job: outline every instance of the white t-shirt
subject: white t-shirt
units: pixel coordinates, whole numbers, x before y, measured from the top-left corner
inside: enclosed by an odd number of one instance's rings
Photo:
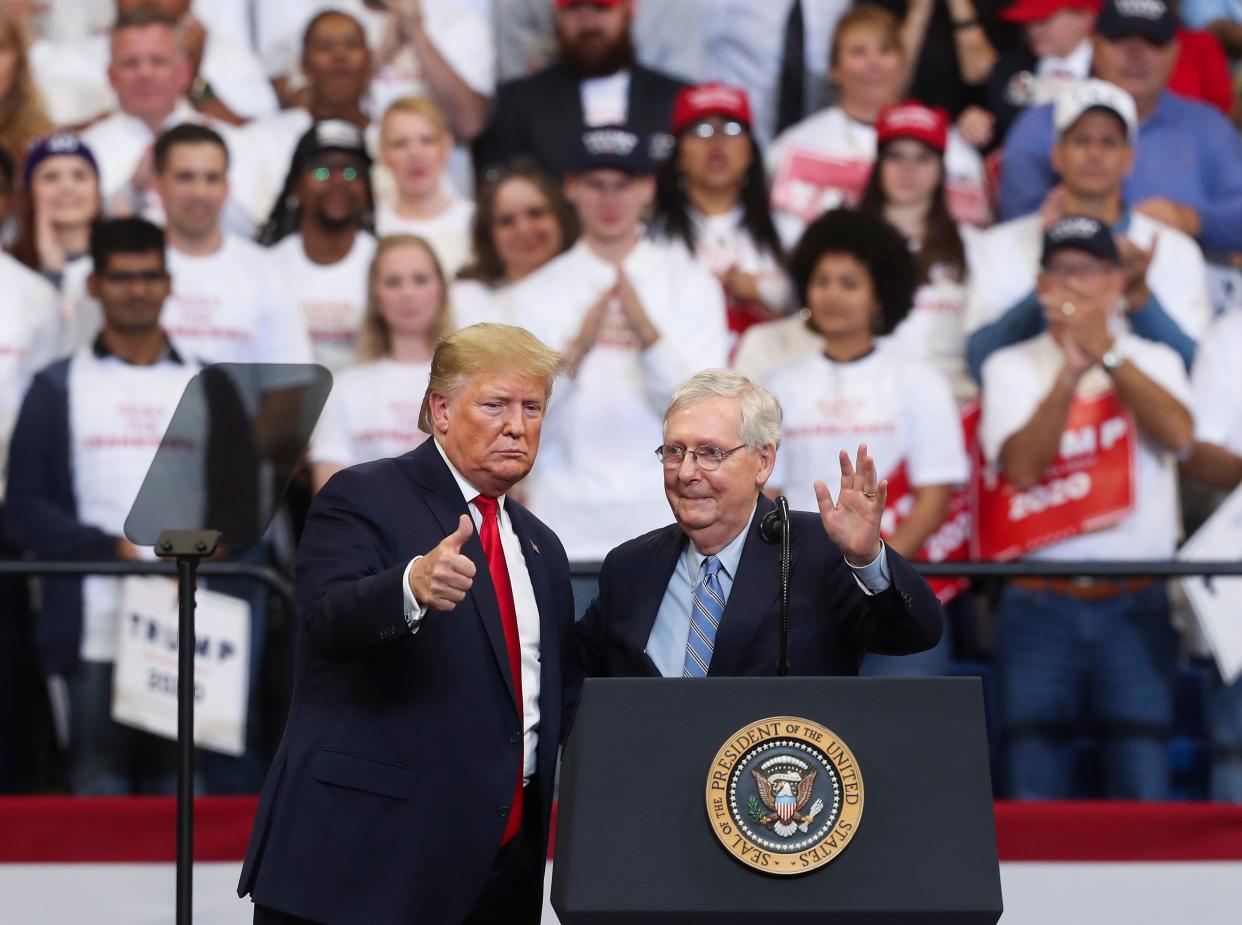
[[[954,396],[959,402],[967,400],[977,394],[977,388],[968,371],[965,356],[966,339],[963,327],[963,316],[967,290],[966,282],[955,279],[947,267],[938,265],[931,268],[931,281],[918,288],[910,312],[886,339],[899,352],[913,359],[924,361],[937,370],[951,385]]]
[[[743,209],[739,206],[729,212],[707,217],[691,207],[688,211],[695,233],[696,248],[694,257],[702,267],[718,278],[734,267],[748,274],[757,276],[759,293],[764,304],[773,311],[782,312],[790,305],[791,289],[787,275],[779,256],[766,249],[761,249],[743,225]],[[686,248],[681,236],[665,235],[659,239],[674,246]]]
[[[609,76],[592,78],[581,81],[579,89],[584,118],[584,124],[589,127],[625,124],[628,116],[628,98],[630,82],[630,72],[626,70]]]
[[[682,252],[643,239],[626,256],[622,268],[661,338],[644,351],[616,306],[611,309],[595,347],[584,357],[575,380],[558,379],[543,431],[540,454],[528,482],[531,509],[560,536],[571,559],[581,561],[601,560],[617,544],[669,522],[661,468],[652,451],[662,442],[662,415],[675,389],[700,369],[725,365],[727,343],[723,297],[719,283]],[[555,349],[564,351],[578,334],[589,307],[617,282],[617,270],[582,241],[512,288],[512,319]]]
[[[1178,538],[1180,519],[1175,455],[1154,445],[1139,431],[1138,436],[1134,511],[1116,525],[1058,542],[1028,554],[1027,558],[1062,561],[1115,559],[1171,559]],[[982,400],[979,439],[986,460],[997,463],[1005,440],[1022,429],[1050,392],[1063,365],[1063,353],[1052,336],[1046,333],[990,354],[982,368]],[[1191,405],[1189,382],[1181,358],[1169,346],[1122,333],[1117,339],[1117,347],[1141,371],[1189,409]],[[1106,393],[1112,388],[1111,378],[1098,366],[1081,378],[1075,395],[1089,398]]]
[[[473,202],[455,197],[446,210],[434,218],[422,220],[413,220],[402,217],[389,205],[379,205],[376,215],[376,228],[379,236],[401,233],[415,235],[426,239],[436,254],[446,279],[452,279],[460,268],[468,262],[472,253],[472,240],[471,231],[475,208]]]
[[[1215,321],[1198,347],[1192,372],[1195,426],[1196,440],[1217,445],[1242,456],[1242,373],[1239,369],[1239,360],[1242,356],[1242,313],[1234,312],[1224,315]]]
[[[329,265],[315,263],[306,256],[301,234],[295,232],[273,246],[271,252],[276,268],[278,283],[289,296],[305,321],[316,361],[334,371],[354,361],[358,333],[366,308],[368,271],[376,249],[375,237],[360,229],[349,253],[339,262]]]
[[[732,367],[755,382],[761,383],[772,374],[793,365],[809,355],[822,350],[823,340],[819,334],[810,328],[800,313],[787,318],[755,325],[749,328],[742,334],[733,358]]]
[[[1034,290],[1037,280],[1044,230],[1040,216],[1036,213],[1003,223],[966,237],[971,275],[965,313],[965,329],[968,334],[994,321]],[[1198,341],[1207,327],[1212,311],[1207,289],[1206,271],[1202,253],[1196,242],[1181,232],[1139,213],[1132,213],[1125,236],[1143,250],[1155,249],[1147,275],[1148,285],[1165,310],[1187,336]]]
[[[51,284],[7,254],[0,253],[0,291],[5,294],[6,310],[0,312],[0,500],[3,499],[5,473],[7,469],[9,439],[27,388],[34,374],[61,355],[63,325],[58,294]]]
[[[853,120],[836,105],[815,114],[781,133],[767,150],[766,163],[772,184],[771,200],[780,233],[787,246],[794,244],[807,224],[825,210],[859,201],[876,156],[876,127]],[[946,191],[950,211],[958,222],[982,226],[990,221],[985,168],[979,153],[952,128],[945,155]]]
[[[479,280],[467,279],[456,279],[450,285],[450,308],[455,329],[459,329],[478,323],[492,323],[511,324],[513,286],[507,284],[491,287]]]
[[[118,101],[106,75],[110,57],[110,39],[105,33],[74,39],[55,40],[43,38],[33,40],[28,53],[30,71],[44,105],[47,116],[54,125],[81,125],[103,116],[116,108]]]
[[[289,298],[287,285],[277,280],[272,254],[254,243],[232,235],[225,235],[221,247],[212,254],[195,258],[168,247],[167,257],[172,278],[172,293],[166,302],[161,315],[162,325],[184,354],[207,363],[223,362],[310,363],[313,358],[304,317]]]
[[[934,369],[903,356],[889,345],[879,342],[871,353],[850,363],[837,363],[820,351],[773,375],[764,383],[779,399],[783,412],[783,438],[770,484],[781,487],[794,509],[817,510],[813,486],[815,480],[825,480],[835,490],[839,474],[838,454],[843,448],[853,456],[859,444],[865,442],[881,479],[889,477],[904,463],[912,487],[966,483],[970,471],[958,412],[947,382]]]
[[[311,442],[310,457],[313,462],[333,463],[346,467],[377,459],[399,456],[419,445],[428,436],[418,428],[418,417],[430,374],[430,363],[401,363],[388,357],[348,367],[336,375],[332,391],[317,425]]]
[[[76,351],[71,361],[68,378],[70,447],[77,516],[80,521],[119,536],[184,389],[199,367],[166,359],[148,366],[131,365],[115,357],[96,357],[89,346]],[[114,578],[91,576],[83,580],[83,629],[80,652],[83,661],[113,662],[118,650],[122,582]],[[144,554],[153,559],[150,549],[143,549]]]

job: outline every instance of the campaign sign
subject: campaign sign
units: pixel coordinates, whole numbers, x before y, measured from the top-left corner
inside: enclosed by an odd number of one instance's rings
[[[124,580],[119,652],[115,668],[112,714],[117,722],[172,740],[177,738],[178,639],[178,602],[176,581],[155,577],[129,577]],[[245,743],[250,637],[250,608],[247,601],[202,589],[197,591],[195,617],[195,743],[201,747],[233,755],[244,754]]]
[[[1032,551],[1086,533],[1114,526],[1133,511],[1137,441],[1136,422],[1112,390],[1094,398],[1073,398],[1058,453],[1037,484],[1024,491],[1007,482],[998,464],[983,464],[977,484],[977,528],[978,556],[985,559],[1012,560]]]
[[[1200,577],[1181,578],[1181,583],[1204,636],[1207,640],[1224,683],[1233,684],[1242,674],[1242,621],[1238,618],[1242,610],[1242,577]],[[1185,561],[1208,560],[1236,560],[1242,556],[1242,487],[1234,490],[1215,512],[1178,551],[1178,559]]]
[[[870,161],[832,157],[810,150],[791,146],[786,151],[773,180],[771,203],[774,209],[791,213],[809,223],[824,211],[844,204],[857,202],[866,184],[872,165]]]
[[[933,563],[968,560],[970,556],[973,525],[971,482],[954,489],[946,518],[928,537],[913,561]],[[881,524],[882,535],[887,539],[909,515],[915,500],[904,460],[888,478],[888,494]],[[971,462],[973,478],[978,455],[975,450],[980,409],[978,401],[971,401],[960,410],[968,458]],[[969,586],[969,579],[958,577],[934,577],[927,580],[942,605],[947,604]]]

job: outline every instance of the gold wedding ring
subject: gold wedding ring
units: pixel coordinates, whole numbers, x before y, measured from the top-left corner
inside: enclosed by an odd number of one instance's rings
[[[876,497],[878,493],[877,491],[862,491],[864,496],[870,499]]]
[[[1061,308],[1061,312],[1064,317],[1068,318],[1074,315],[1076,311],[1076,306],[1071,302],[1067,301],[1062,304]]]

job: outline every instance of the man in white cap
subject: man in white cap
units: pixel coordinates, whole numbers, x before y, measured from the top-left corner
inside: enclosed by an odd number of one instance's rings
[[[1180,231],[1127,207],[1122,186],[1134,165],[1137,116],[1132,96],[1113,84],[1091,78],[1059,95],[1053,114],[1056,139],[1051,148],[1050,161],[1063,180],[1041,210],[1001,224],[971,239],[971,277],[964,324],[969,335],[968,360],[976,378],[986,357],[999,348],[1036,335],[1046,328],[1035,290],[1043,228],[1066,214],[1090,216],[1101,222],[1118,237],[1130,324],[1137,335],[1173,345],[1189,367],[1195,343],[1205,330],[1211,314],[1203,256],[1195,241]]]

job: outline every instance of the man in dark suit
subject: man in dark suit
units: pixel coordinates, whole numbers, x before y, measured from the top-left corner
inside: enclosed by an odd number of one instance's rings
[[[738,373],[707,369],[680,387],[666,413],[663,445],[656,450],[664,468],[665,491],[677,523],[622,544],[608,555],[601,571],[599,596],[575,629],[580,669],[586,676],[751,676],[776,674],[779,644],[780,549],[762,540],[759,524],[774,504],[759,494],[772,472],[780,436],[781,413],[776,398]],[[844,451],[840,454],[841,486],[835,501],[824,482],[815,483],[819,514],[793,512],[790,671],[794,675],[856,675],[863,653],[905,654],[930,648],[940,640],[943,613],[926,582],[879,538],[887,490],[863,444],[853,462]]]
[[[637,64],[630,34],[634,0],[556,0],[555,23],[559,62],[528,77],[504,83],[498,90],[492,122],[476,145],[475,160],[480,170],[528,158],[558,179],[566,173],[580,148],[580,141],[587,128],[624,123],[639,134],[652,160],[663,161],[671,149],[672,138],[668,133],[673,102],[683,83]]]
[[[285,733],[263,791],[238,889],[256,902],[255,922],[383,925],[539,922],[556,753],[562,734],[561,634],[571,631],[573,613],[567,559],[555,535],[505,493],[529,472],[537,452],[543,415],[560,357],[521,328],[478,324],[443,339],[436,350],[419,426],[434,437],[409,454],[343,470],[330,480],[311,505],[297,563],[300,618],[294,693]]]

